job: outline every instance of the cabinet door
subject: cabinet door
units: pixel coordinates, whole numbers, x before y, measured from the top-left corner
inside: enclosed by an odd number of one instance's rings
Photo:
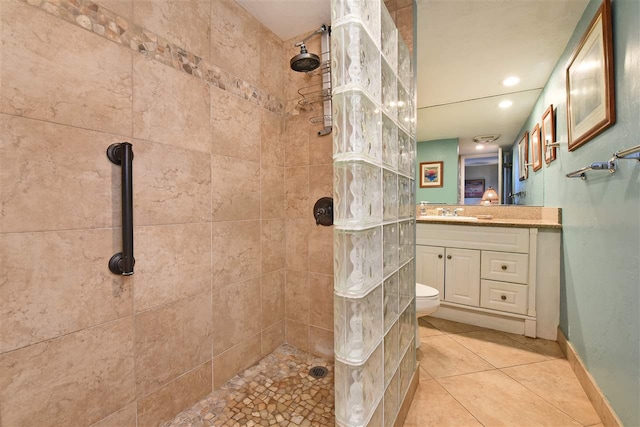
[[[445,291],[445,301],[474,306],[479,306],[480,286],[480,250],[446,248]]]
[[[416,245],[416,282],[432,287],[438,290],[440,294],[440,299],[444,299],[445,265],[445,248],[441,247],[426,246]]]

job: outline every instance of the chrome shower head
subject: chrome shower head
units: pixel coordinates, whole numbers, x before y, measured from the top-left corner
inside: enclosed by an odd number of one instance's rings
[[[290,59],[290,66],[293,71],[300,72],[309,72],[314,70],[320,66],[321,62],[319,56],[308,52],[304,42],[301,42],[295,45],[301,48],[300,54],[299,54]]]

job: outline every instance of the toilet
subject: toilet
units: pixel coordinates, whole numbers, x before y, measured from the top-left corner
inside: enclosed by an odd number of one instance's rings
[[[440,305],[440,298],[439,291],[432,287],[418,283],[416,283],[416,314],[417,318],[431,314],[437,311]]]

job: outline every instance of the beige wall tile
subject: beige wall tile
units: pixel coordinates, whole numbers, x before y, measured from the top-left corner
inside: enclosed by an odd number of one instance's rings
[[[260,279],[256,277],[246,281],[214,287],[213,294],[213,354],[216,356],[257,334],[261,331],[261,316]]]
[[[399,8],[403,8],[408,6],[413,7],[414,0],[397,0],[397,7]]]
[[[164,422],[172,419],[177,413],[190,407],[209,394],[212,390],[212,362],[208,361],[182,376],[177,379],[138,401],[138,427],[157,426]]]
[[[264,164],[283,166],[285,153],[283,126],[283,119],[280,115],[261,109],[260,113],[261,153],[261,163]]]
[[[212,62],[226,70],[235,76],[254,84],[260,84],[260,60],[259,51],[260,45],[259,41],[261,26],[248,12],[231,0],[213,0],[211,10],[211,37],[212,41],[211,50],[211,58]]]
[[[268,328],[262,331],[262,339],[261,344],[263,357],[270,353],[285,342],[285,321],[281,320]]]
[[[260,219],[260,164],[240,159],[216,155],[211,155],[211,161],[212,191],[212,221],[222,221],[252,219]]]
[[[395,11],[397,8],[397,0],[384,0],[384,3],[387,8],[390,12]]]
[[[309,198],[310,208],[312,208],[315,202],[322,197],[332,197],[333,193],[333,163],[323,165],[315,165],[309,167]]]
[[[407,45],[411,54],[413,53],[414,28],[413,13],[413,6],[406,7],[400,8],[396,11],[396,26],[400,35]]]
[[[214,288],[237,282],[260,277],[260,258],[261,244],[260,221],[240,221],[218,222],[212,224],[212,254],[213,276],[212,283]]]
[[[309,323],[309,305],[310,301],[309,282],[309,274],[305,271],[301,271],[287,270],[286,275],[286,287],[285,291],[286,311],[286,318],[307,324]]]
[[[259,333],[217,356],[213,360],[213,377],[214,389],[219,389],[222,385],[241,371],[254,364],[261,358],[261,334]]]
[[[210,40],[211,36],[210,25],[210,0],[193,0],[189,1],[173,0],[133,0],[133,6],[134,22],[188,51],[208,60],[210,56]]]
[[[262,27],[259,41],[260,59],[260,80],[259,85],[268,93],[278,98],[283,99],[283,78],[285,70],[277,59],[282,57],[283,53],[283,42],[274,33]]]
[[[134,398],[133,316],[122,319],[31,346],[0,356],[0,416],[4,426],[31,426],[90,425],[132,402]]]
[[[211,351],[212,345],[211,336],[211,295],[209,291],[201,294],[135,315],[135,321],[136,383],[136,394],[139,398],[148,394],[208,360],[212,357]]]
[[[589,373],[585,368],[581,360],[576,359],[573,369],[578,380],[589,399],[594,408],[598,414],[603,414],[603,401],[602,396],[595,382]]]
[[[304,218],[311,214],[309,207],[309,167],[301,167],[285,168],[285,212],[286,218]]]
[[[285,322],[286,332],[286,342],[293,346],[302,351],[309,352],[309,325],[292,320],[287,319]]]
[[[563,358],[565,357],[557,342],[538,338],[530,338],[523,335],[514,334],[502,332],[503,334],[540,354],[553,358]]]
[[[471,414],[434,380],[423,381],[421,376],[421,381],[416,391],[415,395],[404,424],[405,427],[445,426],[482,426]]]
[[[132,16],[133,2],[132,0],[98,0],[93,2],[98,5],[102,8],[105,8],[110,11],[128,20],[130,20]]]
[[[600,419],[594,409],[585,392],[576,377],[567,361],[563,359],[557,359],[549,361],[507,368],[501,371],[506,374],[582,424],[586,426],[599,423]]]
[[[212,153],[260,163],[260,113],[262,109],[257,105],[216,87],[211,87],[211,105]],[[214,0],[214,4],[219,2]]]
[[[310,326],[309,339],[309,351],[314,355],[333,360],[334,352],[334,342],[333,331]]]
[[[493,369],[491,365],[460,344],[453,340],[450,336],[441,335],[421,339],[420,351],[423,353],[420,361],[425,370],[434,378],[446,377],[456,375]]]
[[[120,179],[120,167],[112,164],[106,157],[105,150],[111,143],[120,142],[122,137],[28,119],[4,115],[0,115],[0,202],[3,211],[0,217],[0,232],[70,229],[118,226],[120,222]],[[73,162],[69,162],[69,153],[73,153]]]
[[[262,290],[262,328],[263,330],[284,319],[285,317],[285,290],[286,270],[282,269],[271,273],[263,274],[261,278]]]
[[[304,166],[309,164],[309,125],[308,118],[312,116],[309,114],[302,114],[298,115],[291,115],[285,116],[284,132],[285,154],[285,166],[289,167]]]
[[[136,403],[134,402],[125,407],[118,411],[112,414],[93,425],[91,427],[137,427],[137,414]]]
[[[286,260],[287,268],[299,271],[304,271],[308,270],[309,260],[309,251],[308,247],[309,231],[309,219],[287,219],[285,223],[286,243]]]
[[[6,234],[0,235],[0,302],[0,353],[12,350],[132,314],[133,310],[132,279],[114,275],[107,268],[108,259],[119,250],[120,232],[115,229]]]
[[[327,275],[315,273],[309,273],[309,298],[310,302],[309,317],[309,321],[310,325],[329,330],[333,330],[333,288],[334,284],[332,275]]]
[[[133,283],[135,307],[137,313],[154,307],[209,291],[211,284],[211,226],[208,222],[196,224],[185,224],[139,227],[135,228],[136,272],[130,279]]]
[[[311,222],[309,233],[309,259],[314,261],[309,263],[309,270],[315,272],[332,275],[333,273],[333,227],[315,225],[315,220]]]
[[[2,20],[1,36],[3,43],[0,51],[3,58],[11,58],[0,65],[0,111],[12,114],[124,135],[131,135],[132,99],[131,63],[133,52],[127,47],[123,47],[90,33],[85,30],[20,1],[2,1],[0,5],[0,16]]]
[[[312,127],[309,131],[309,165],[317,165],[322,164],[329,165],[333,165],[333,142],[331,134],[324,136],[319,136],[317,133],[321,126],[309,125]]]
[[[482,372],[439,379],[438,382],[479,421],[484,425],[506,426],[525,425],[581,426],[581,425],[497,369],[492,371]]]
[[[261,207],[262,219],[284,218],[285,203],[284,188],[284,168],[278,166],[262,165],[261,170]]]
[[[285,267],[285,219],[276,219],[274,220],[266,220],[262,221],[261,230],[262,260],[262,274],[277,270]]]
[[[135,225],[142,225],[209,221],[211,208],[211,184],[210,157],[200,152],[157,143],[137,140],[132,142],[134,155],[133,171],[134,207]],[[119,200],[120,180],[115,177],[116,185],[117,197]],[[121,173],[119,167],[115,173]],[[120,213],[114,214],[119,217]]]
[[[135,55],[133,63],[133,135],[137,138],[204,152],[211,152],[210,133],[210,108],[209,85],[204,81],[140,55]]]

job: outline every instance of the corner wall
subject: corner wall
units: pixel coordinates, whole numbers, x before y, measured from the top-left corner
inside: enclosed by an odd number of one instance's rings
[[[561,207],[563,219],[563,241],[561,281],[561,315],[560,326],[624,424],[631,426],[640,425],[640,410],[638,403],[640,387],[640,241],[640,166],[637,161],[625,160],[618,161],[618,169],[614,175],[603,172],[588,172],[586,181],[566,178],[565,174],[597,161],[607,161],[614,151],[638,145],[640,106],[637,95],[640,91],[640,28],[640,3],[636,0],[616,0],[612,1],[616,106],[617,119],[614,125],[573,152],[567,152],[567,129],[565,91],[565,71],[566,63],[600,5],[600,0],[592,0],[588,6],[523,130],[531,130],[549,104],[554,104],[557,140],[566,142],[558,150],[557,160],[537,172],[530,171],[528,180],[519,182],[514,168],[515,191],[527,190],[526,204]],[[513,150],[517,164],[517,140]]]
[[[282,42],[232,1],[110,0],[69,2],[4,0],[0,4],[1,28],[0,177],[0,425],[151,426],[166,421],[284,342],[285,235],[284,212],[283,71],[276,58],[282,57]],[[129,277],[114,276],[107,269],[108,259],[121,248],[120,209],[120,168],[108,162],[104,152],[110,143],[131,141],[134,153],[134,208],[136,273]]]

